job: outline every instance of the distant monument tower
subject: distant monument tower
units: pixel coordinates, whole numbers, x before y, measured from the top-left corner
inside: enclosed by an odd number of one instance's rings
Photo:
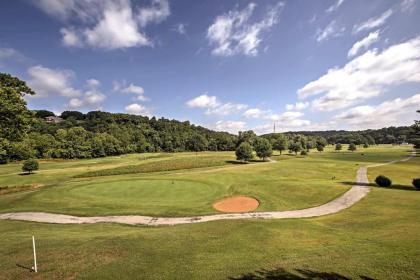
[[[276,132],[276,126],[274,121],[274,126],[273,129],[275,135]]]

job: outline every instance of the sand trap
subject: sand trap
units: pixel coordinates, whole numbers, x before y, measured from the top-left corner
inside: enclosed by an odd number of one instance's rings
[[[235,213],[248,212],[253,211],[258,208],[259,204],[258,200],[255,199],[251,197],[241,196],[234,196],[236,197],[231,197],[223,199],[214,203],[213,206],[216,210],[223,212],[231,213]]]

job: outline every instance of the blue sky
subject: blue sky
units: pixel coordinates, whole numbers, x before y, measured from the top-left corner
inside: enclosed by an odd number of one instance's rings
[[[420,2],[415,0],[385,1],[344,0],[240,1],[147,0],[143,1],[115,0],[0,1],[0,71],[10,73],[27,81],[37,92],[37,96],[27,98],[30,109],[47,109],[59,113],[65,110],[123,112],[184,120],[218,130],[235,132],[252,128],[258,133],[272,132],[274,122],[278,131],[303,130],[348,129],[352,130],[411,124],[417,116],[416,110],[420,108]]]

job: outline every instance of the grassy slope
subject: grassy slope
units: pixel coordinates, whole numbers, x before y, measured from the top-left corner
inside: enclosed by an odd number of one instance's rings
[[[221,168],[211,168],[207,170],[197,169],[172,172],[141,174],[128,174],[116,176],[105,176],[70,180],[70,176],[80,174],[87,169],[96,170],[114,170],[112,166],[119,165],[125,168],[135,162],[139,165],[155,167],[170,160],[164,157],[147,160],[138,163],[141,156],[130,155],[122,158],[96,159],[96,165],[90,160],[82,161],[78,164],[73,161],[44,165],[39,173],[31,176],[21,176],[12,172],[3,176],[3,180],[24,177],[29,177],[37,183],[51,182],[52,177],[62,176],[62,183],[57,183],[50,188],[33,192],[26,192],[0,196],[0,212],[21,211],[44,211],[82,215],[141,214],[146,215],[179,216],[216,213],[211,203],[222,197],[241,194],[256,197],[262,203],[257,211],[298,209],[322,204],[340,195],[350,187],[341,183],[354,180],[354,174],[360,164],[388,160],[403,155],[404,149],[379,147],[365,150],[362,157],[360,153],[340,152],[313,153],[308,157],[299,157],[283,155],[277,163],[241,165],[233,165]],[[205,153],[198,156],[186,153],[174,155],[172,160],[175,165],[180,162],[204,162],[211,166],[213,159],[216,163],[234,158],[232,153]],[[335,180],[330,179],[335,176]]]
[[[10,221],[0,221],[0,237],[3,242],[0,248],[0,279],[142,279],[218,279],[237,278],[244,274],[253,273],[257,270],[266,270],[273,274],[279,268],[295,273],[292,269],[304,269],[312,271],[336,273],[348,277],[357,278],[361,275],[379,279],[419,279],[420,243],[418,216],[420,209],[420,192],[374,188],[368,196],[353,207],[338,214],[312,219],[257,221],[221,221],[202,224],[152,228],[106,224],[84,225],[56,225]],[[37,237],[38,258],[40,273],[35,275],[15,265],[31,266],[31,234]],[[417,172],[420,161],[419,157],[408,162],[392,165],[400,170],[401,178],[407,177],[403,172],[408,171],[410,177]],[[377,171],[383,174],[385,166],[369,170],[371,179]],[[378,161],[389,160],[389,156],[378,156]]]

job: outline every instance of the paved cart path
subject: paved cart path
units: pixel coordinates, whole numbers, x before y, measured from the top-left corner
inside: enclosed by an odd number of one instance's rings
[[[415,151],[412,151],[410,156],[400,160],[396,160],[385,163],[375,164],[358,168],[356,176],[356,184],[349,190],[341,196],[325,204],[318,206],[304,209],[287,211],[256,212],[248,213],[226,214],[221,214],[186,217],[156,217],[135,215],[113,216],[105,216],[83,217],[59,214],[40,212],[20,212],[0,214],[0,220],[14,220],[63,224],[69,224],[98,223],[103,222],[136,225],[163,226],[197,223],[220,220],[253,219],[273,219],[296,218],[318,217],[339,212],[355,204],[368,194],[371,188],[367,185],[369,182],[367,176],[367,168],[391,164],[402,161],[406,161],[415,156]]]

